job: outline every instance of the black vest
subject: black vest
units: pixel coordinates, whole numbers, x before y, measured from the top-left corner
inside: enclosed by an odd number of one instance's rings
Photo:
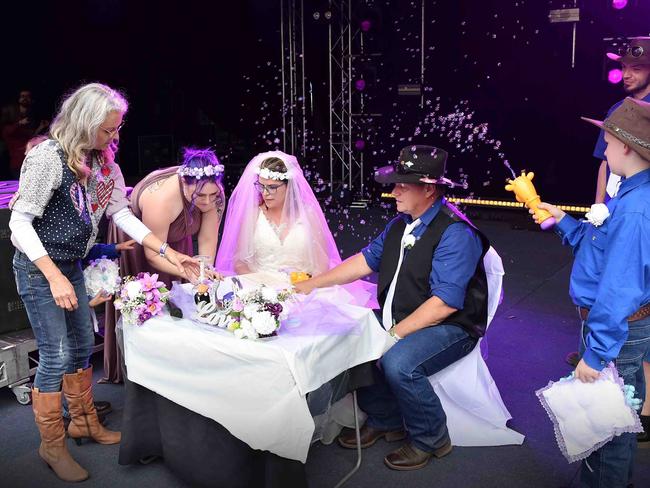
[[[457,325],[464,329],[473,337],[478,338],[484,335],[487,324],[487,302],[488,296],[487,281],[482,259],[489,248],[489,241],[469,220],[447,203],[443,203],[439,212],[411,249],[406,254],[398,275],[392,307],[393,318],[396,324],[409,315],[431,297],[429,277],[431,272],[433,255],[446,229],[451,225],[469,225],[481,239],[483,250],[474,274],[467,286],[463,308],[457,311],[444,320],[445,324]],[[383,307],[389,287],[397,267],[402,237],[406,223],[401,217],[397,217],[386,234],[380,267],[377,294],[380,305]]]
[[[92,234],[93,228],[87,206],[86,190],[77,180],[74,174],[66,164],[66,159],[61,150],[59,149],[63,168],[61,185],[54,192],[41,217],[33,219],[33,226],[46,251],[52,260],[59,261],[72,261],[83,258],[86,254],[87,245]]]

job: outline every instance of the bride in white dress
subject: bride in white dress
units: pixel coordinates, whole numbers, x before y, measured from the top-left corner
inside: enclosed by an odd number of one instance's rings
[[[340,263],[341,258],[320,206],[295,157],[279,151],[260,153],[249,162],[229,200],[223,234],[216,262],[216,269],[226,275],[259,272],[296,271],[317,275]]]

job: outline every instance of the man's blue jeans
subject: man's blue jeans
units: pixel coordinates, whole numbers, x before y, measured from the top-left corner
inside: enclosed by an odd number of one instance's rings
[[[582,464],[581,481],[582,486],[593,488],[614,488],[625,487],[632,482],[633,465],[637,446],[636,433],[626,433],[615,437],[605,445],[590,455]],[[645,383],[642,363],[650,348],[650,316],[641,320],[628,323],[629,329],[628,337],[615,361],[617,369],[625,384],[634,386],[636,390],[635,396],[643,400],[645,396]],[[589,330],[584,321],[580,353],[584,353],[585,345],[584,338]]]
[[[78,308],[70,312],[57,306],[52,295],[49,282],[36,266],[22,252],[16,251],[13,261],[13,268],[18,292],[25,305],[29,320],[39,347],[39,362],[34,384],[41,391],[47,393],[60,391],[63,374],[74,373],[78,368],[87,369],[94,344],[94,334],[80,261],[56,262],[57,266],[74,287],[78,302]]]
[[[469,353],[477,343],[477,339],[471,338],[460,326],[441,324],[436,326],[427,327],[409,335],[395,344],[379,361],[380,367],[377,384],[359,389],[358,393],[359,405],[368,415],[366,425],[379,430],[399,430],[405,426],[412,443],[421,450],[432,452],[441,447],[448,441],[449,437],[446,425],[446,416],[440,401],[428,379],[429,376],[443,369]]]

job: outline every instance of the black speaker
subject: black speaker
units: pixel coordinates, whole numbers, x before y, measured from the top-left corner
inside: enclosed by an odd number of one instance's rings
[[[10,240],[11,232],[9,228],[9,222],[11,211],[7,208],[0,208],[0,269],[4,270],[0,275],[0,334],[28,328],[30,327],[29,321],[22,301],[18,295],[15,282],[12,263],[15,249]]]

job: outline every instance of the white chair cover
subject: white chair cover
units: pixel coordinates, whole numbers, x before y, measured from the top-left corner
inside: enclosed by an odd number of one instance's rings
[[[468,355],[441,371],[429,377],[431,383],[441,402],[447,416],[447,425],[453,446],[476,446],[521,445],[525,436],[506,427],[506,422],[512,418],[502,400],[498,389],[481,354],[481,339],[476,346]],[[483,259],[488,283],[488,327],[492,320],[501,301],[502,283],[504,272],[502,260],[491,246]]]

